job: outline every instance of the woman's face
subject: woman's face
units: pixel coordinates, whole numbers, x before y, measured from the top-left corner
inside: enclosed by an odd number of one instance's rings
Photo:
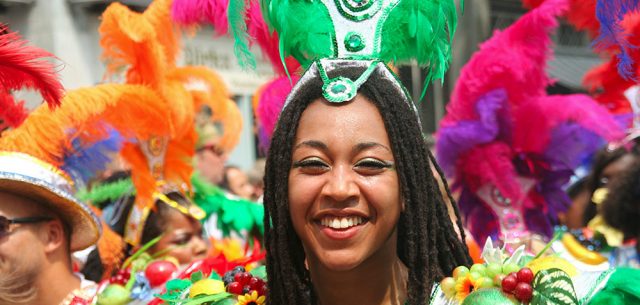
[[[166,214],[164,218],[165,222],[165,227],[164,234],[160,240],[153,248],[154,253],[169,249],[166,255],[176,258],[180,264],[188,264],[199,259],[203,259],[206,255],[207,247],[202,237],[202,229],[200,223],[196,220],[183,214],[176,210],[170,209]]]
[[[402,208],[400,198],[398,177],[394,165],[394,158],[382,118],[377,108],[364,97],[359,95],[351,102],[340,105],[331,105],[320,99],[311,103],[301,116],[293,149],[292,166],[289,175],[289,191],[290,213],[295,231],[302,241],[309,265],[320,265],[329,270],[344,271],[353,269],[375,255],[395,255],[397,238],[396,227]]]

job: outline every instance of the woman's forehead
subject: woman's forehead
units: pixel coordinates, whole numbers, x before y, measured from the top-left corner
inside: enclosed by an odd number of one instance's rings
[[[352,101],[339,104],[333,104],[321,99],[313,101],[303,113],[300,120],[296,134],[296,145],[305,141],[313,140],[328,143],[332,143],[333,141],[344,140],[363,142],[376,142],[384,145],[389,146],[389,141],[382,117],[376,106],[362,95],[358,95]]]

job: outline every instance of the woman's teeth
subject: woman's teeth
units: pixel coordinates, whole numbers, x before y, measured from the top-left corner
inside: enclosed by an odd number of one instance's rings
[[[321,220],[321,225],[334,229],[345,229],[350,227],[358,225],[366,221],[362,217],[356,216],[350,217],[326,217]]]

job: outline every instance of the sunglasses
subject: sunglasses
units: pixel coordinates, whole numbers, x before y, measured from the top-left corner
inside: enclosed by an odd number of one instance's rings
[[[196,150],[196,152],[210,151],[211,152],[216,155],[220,157],[224,155],[225,153],[225,152],[222,148],[218,147],[215,145],[206,145]]]
[[[42,216],[27,217],[10,219],[4,216],[0,216],[0,236],[5,236],[12,233],[12,224],[30,224],[44,222],[54,220],[54,217]]]

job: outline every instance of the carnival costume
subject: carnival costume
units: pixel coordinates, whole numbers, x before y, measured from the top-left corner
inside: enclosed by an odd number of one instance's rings
[[[38,89],[50,106],[40,105],[23,120],[10,121],[4,115],[3,120],[10,123],[12,129],[5,131],[0,139],[0,189],[28,197],[58,213],[71,230],[69,249],[75,251],[84,249],[96,243],[102,230],[100,222],[91,209],[75,197],[76,189],[86,183],[93,173],[90,169],[100,169],[108,159],[107,154],[113,152],[117,144],[108,137],[115,128],[124,134],[136,133],[142,136],[146,134],[144,129],[137,129],[137,125],[130,125],[125,121],[130,117],[115,115],[117,109],[127,111],[134,109],[128,103],[135,99],[137,104],[158,107],[156,96],[147,96],[142,88],[130,86],[105,85],[69,91],[62,98],[63,90],[55,75],[55,66],[39,57],[53,57],[42,50],[28,46],[14,32],[0,36],[0,75],[4,104],[11,99],[9,90],[27,87]],[[83,280],[80,288],[72,292],[63,300],[62,304],[90,304],[95,295],[95,285]],[[162,117],[162,113],[148,113],[152,118]]]
[[[485,42],[462,71],[438,133],[437,155],[447,175],[456,178],[455,187],[462,191],[459,203],[469,229],[477,240],[484,240],[488,237],[516,243],[520,240],[530,238],[533,232],[548,240],[553,234],[553,225],[557,224],[557,213],[562,212],[571,204],[562,187],[568,181],[577,166],[606,142],[622,139],[623,133],[606,109],[585,95],[547,95],[545,89],[551,82],[545,71],[546,63],[550,55],[550,43],[549,32],[557,26],[556,17],[567,10],[568,2],[550,0],[525,15],[514,24]]]

